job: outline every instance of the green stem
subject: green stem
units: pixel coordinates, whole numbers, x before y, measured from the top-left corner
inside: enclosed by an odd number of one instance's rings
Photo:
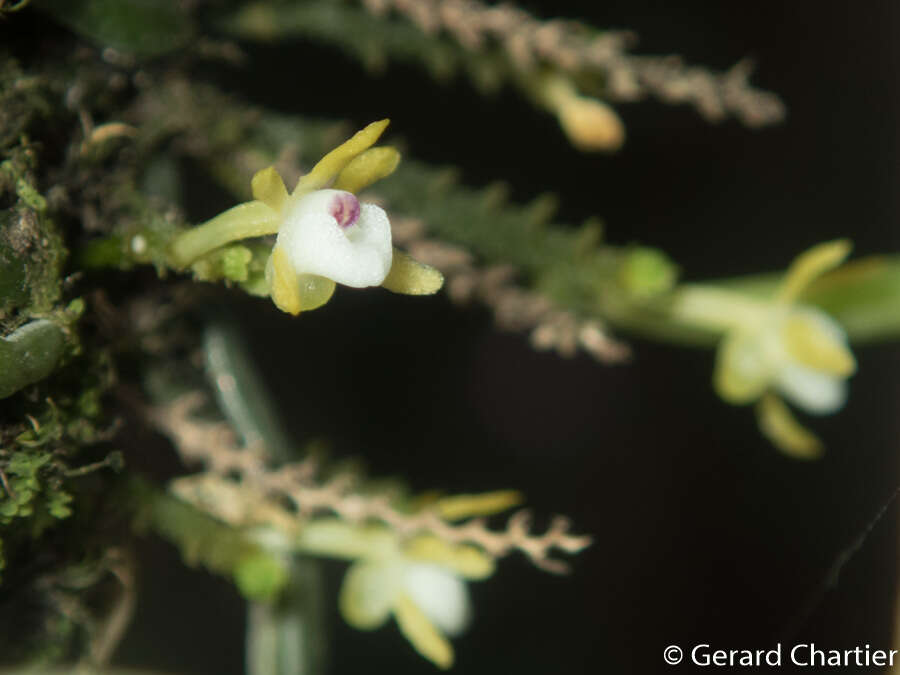
[[[684,284],[667,293],[643,302],[631,302],[615,297],[607,298],[598,313],[618,327],[663,341],[700,346],[714,346],[723,332],[736,325],[755,321],[761,312],[773,302],[784,276],[781,272],[712,281],[702,284]],[[864,343],[897,338],[900,334],[900,255],[888,256],[872,256],[852,261],[816,280],[798,297],[798,303],[819,307],[840,323],[853,343]]]
[[[169,256],[174,267],[183,269],[202,256],[231,242],[254,237],[269,235],[277,233],[280,221],[277,213],[263,202],[251,201],[233,207],[201,225],[186,231],[175,239],[169,247]]]
[[[274,405],[262,380],[243,337],[235,324],[224,316],[224,312],[219,312],[205,329],[203,340],[208,378],[214,387],[221,409],[249,447],[260,442],[265,444],[268,455],[277,461],[285,462],[294,458],[291,441],[284,430]]]
[[[273,602],[253,602],[249,603],[246,639],[246,670],[249,675],[315,675],[323,671],[325,648],[321,570],[319,561],[296,556],[282,560],[289,573],[287,585]],[[236,327],[222,318],[210,322],[204,336],[204,345],[207,356],[207,376],[216,390],[224,414],[246,443],[262,442],[272,458],[283,462],[292,458],[290,441],[277,418],[277,411],[255,367],[252,356]]]
[[[322,623],[319,619],[322,608],[321,590],[322,586],[321,572],[316,561],[296,557],[290,564],[290,576],[287,588],[274,603],[255,602],[249,605],[248,610],[246,641],[246,671],[248,675],[315,675],[323,671],[324,642]]]
[[[723,332],[736,326],[751,324],[760,320],[769,310],[771,303],[758,300],[737,292],[709,285],[693,284],[683,284],[673,292],[670,311],[674,320],[689,323],[699,328]]]

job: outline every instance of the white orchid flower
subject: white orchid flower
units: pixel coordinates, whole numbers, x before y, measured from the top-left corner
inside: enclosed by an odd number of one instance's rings
[[[726,401],[736,404],[759,402],[758,411],[761,427],[765,434],[787,453],[802,457],[816,456],[822,450],[819,440],[795,421],[778,395],[809,413],[824,414],[836,411],[844,404],[847,394],[846,380],[855,372],[856,365],[846,334],[836,321],[817,308],[797,303],[798,296],[818,277],[841,264],[849,253],[850,247],[847,241],[837,241],[816,246],[798,257],[790,267],[774,300],[760,304],[727,332],[718,349],[714,380],[715,389]]]
[[[357,288],[380,285],[394,292],[418,295],[435,293],[443,285],[443,276],[435,269],[417,262],[404,253],[392,248],[390,223],[386,212],[375,204],[361,203],[353,193],[392,173],[399,162],[399,153],[391,147],[372,147],[388,124],[388,119],[371,124],[322,158],[310,172],[300,178],[293,192],[289,194],[278,172],[271,166],[256,173],[251,184],[254,200],[237,206],[176,238],[169,250],[173,265],[183,269],[223,245],[246,238],[277,234],[276,243],[266,264],[266,291],[282,311],[294,314],[319,307],[330,299],[336,283]]]
[[[755,401],[768,389],[775,390],[796,406],[812,414],[832,413],[843,406],[847,395],[846,378],[855,371],[855,363],[843,329],[824,312],[810,307],[782,307],[757,325],[737,330],[727,336],[720,347],[715,380],[717,390],[726,400],[737,404]]]
[[[371,630],[380,627],[393,616],[403,634],[421,655],[442,668],[449,668],[453,661],[453,649],[447,638],[457,635],[467,627],[471,617],[471,607],[466,580],[484,579],[494,572],[494,560],[475,546],[450,544],[431,535],[421,535],[405,542],[394,532],[385,527],[352,525],[337,519],[328,519],[310,523],[300,537],[300,548],[307,552],[355,560],[348,571],[341,589],[339,607],[346,621],[359,630]]]
[[[333,189],[322,189],[284,200],[280,209],[281,221],[275,245],[267,265],[266,275],[274,302],[283,310],[293,314],[318,307],[326,302],[334,291],[336,283],[356,288],[382,285],[389,274],[393,261],[390,223],[384,210],[373,204],[361,204],[351,192]]]
[[[389,220],[384,210],[373,204],[361,204],[351,192],[331,189],[322,189],[305,195],[291,204],[277,235],[276,250],[284,249],[286,257],[296,274],[311,274],[325,277],[343,285],[358,288],[380,285],[389,273],[392,261],[391,232]]]

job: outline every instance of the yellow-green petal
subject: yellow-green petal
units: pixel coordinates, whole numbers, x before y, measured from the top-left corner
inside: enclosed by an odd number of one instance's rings
[[[379,121],[371,123],[348,140],[324,156],[313,168],[309,173],[301,177],[297,184],[293,194],[301,193],[322,188],[345,168],[355,157],[374,145],[390,122],[387,118]]]
[[[428,295],[436,293],[443,286],[444,278],[440,271],[435,268],[417,261],[407,254],[394,248],[391,268],[382,285],[386,289],[396,293],[415,295]]]
[[[717,352],[713,380],[715,391],[727,402],[738,405],[750,403],[759,398],[770,384],[771,376],[770,368],[765,357],[759,336],[741,331],[732,331],[723,338]]]
[[[847,344],[839,327],[826,316],[807,312],[795,312],[786,319],[782,331],[784,343],[792,358],[802,365],[816,371],[839,377],[847,377],[856,371],[855,359]]]
[[[452,666],[454,657],[452,646],[420,609],[404,594],[400,594],[394,604],[394,614],[401,631],[416,650],[424,657],[442,669],[447,669]]]
[[[351,566],[346,575],[339,596],[339,608],[342,615],[349,625],[361,630],[372,630],[383,624],[387,619],[393,607],[396,596],[399,592],[399,578],[395,579],[390,565],[372,562],[360,562]]]
[[[300,311],[308,311],[317,308],[325,304],[329,301],[335,290],[337,284],[332,280],[318,275],[306,274],[301,274],[296,277],[298,285],[298,290],[300,298]]]
[[[335,291],[336,285],[333,280],[318,275],[306,274],[297,274],[283,246],[276,245],[266,265],[266,280],[269,285],[269,292],[275,305],[283,311],[296,316],[302,311],[309,311],[326,304]]]
[[[355,524],[335,517],[317,519],[305,525],[296,543],[299,549],[306,553],[336,558],[354,559],[366,557],[388,557],[396,554],[398,535],[385,526]]]
[[[441,498],[434,502],[433,507],[444,519],[452,521],[477,516],[484,516],[496,514],[522,503],[523,499],[521,492],[511,490],[503,490],[478,494],[464,494]]]
[[[817,245],[802,253],[793,261],[788,270],[777,296],[778,300],[785,302],[793,302],[817,278],[840,265],[850,253],[852,246],[850,240],[842,239]]]
[[[367,187],[377,181],[391,174],[396,168],[400,160],[400,154],[394,147],[379,147],[368,149],[351,160],[338,175],[333,186],[335,189],[344,190],[355,193]]]
[[[288,193],[281,176],[273,166],[270,166],[257,172],[253,177],[251,181],[251,189],[254,199],[264,202],[274,210],[280,213],[284,204],[288,197]]]
[[[432,535],[424,535],[412,539],[404,549],[404,554],[408,557],[419,561],[436,563],[453,571],[463,577],[470,579],[483,579],[490,576],[495,570],[494,560],[480,549],[470,545],[454,545]]]
[[[270,286],[270,293],[273,301],[278,308],[285,312],[297,316],[301,310],[301,303],[298,280],[295,271],[288,258],[286,251],[281,247],[276,245],[267,265],[267,274]]]
[[[823,446],[820,440],[811,432],[800,424],[783,401],[772,393],[765,395],[760,401],[756,408],[759,427],[764,436],[783,452],[795,458],[807,460],[819,458],[823,451]]]

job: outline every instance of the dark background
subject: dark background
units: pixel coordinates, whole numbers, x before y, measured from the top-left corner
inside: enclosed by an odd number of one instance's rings
[[[723,649],[771,648],[777,643],[813,642],[824,649],[891,648],[897,562],[897,509],[892,507],[842,569],[838,583],[805,615],[836,558],[859,537],[897,487],[899,351],[893,345],[860,348],[848,406],[838,415],[809,421],[829,448],[824,460],[805,464],[783,457],[758,435],[751,410],[727,406],[711,392],[712,354],[634,340],[633,363],[606,367],[584,356],[569,360],[531,350],[524,336],[496,332],[485,309],[458,309],[444,297],[420,299],[342,289],[327,307],[294,321],[265,302],[232,296],[233,307],[297,439],[328,438],[336,456],[364,456],[372,474],[405,476],[416,489],[468,490],[521,488],[538,514],[565,513],[597,543],[573,560],[573,574],[562,579],[537,571],[516,555],[503,561],[495,578],[471,586],[476,615],[469,633],[454,642],[459,673],[661,673],[675,670],[661,660],[664,646],[708,643]],[[337,51],[297,42],[276,47],[246,46],[250,67],[210,74],[243,98],[286,111],[350,119],[358,125],[389,115],[413,157],[463,167],[462,180],[475,186],[506,179],[519,201],[549,190],[560,196],[559,220],[575,223],[595,214],[605,219],[609,241],[660,246],[681,265],[687,280],[784,268],[799,251],[828,238],[850,236],[858,254],[898,251],[896,146],[898,10],[888,1],[714,3],[645,1],[532,3],[527,7],[544,17],[565,16],[640,33],[640,53],[682,53],[689,62],[722,69],[749,55],[759,64],[753,82],[784,97],[790,116],[777,128],[751,131],[732,121],[712,126],[691,109],[650,101],[618,107],[629,132],[625,149],[611,157],[581,155],[568,146],[552,118],[525,105],[513,90],[481,99],[463,79],[437,85],[415,67],[398,67],[375,79]],[[145,543],[139,610],[117,661],[182,673],[242,673],[243,608],[231,585],[201,572],[184,570],[168,544]],[[392,624],[374,633],[359,633],[344,626],[332,602],[330,673],[436,671],[412,651]],[[327,597],[335,599],[344,566],[329,564]],[[229,203],[195,203],[198,220],[227,207]],[[525,142],[542,160],[526,166],[515,160]],[[279,83],[260,77],[264,64],[281,66]],[[294,70],[296,86],[284,86],[284,73]]]

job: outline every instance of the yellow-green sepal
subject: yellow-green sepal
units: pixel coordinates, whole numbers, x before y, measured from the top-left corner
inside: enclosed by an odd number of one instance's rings
[[[382,625],[388,618],[393,608],[395,596],[394,579],[391,578],[391,570],[389,566],[375,562],[361,562],[354,563],[347,572],[341,587],[338,604],[341,615],[349,625],[360,630],[372,630]]]
[[[297,316],[301,310],[297,276],[283,248],[276,245],[267,264],[266,275],[270,288],[270,294],[274,303],[281,311]]]
[[[825,273],[839,266],[848,256],[852,248],[851,242],[847,238],[819,244],[800,254],[791,264],[777,295],[777,300],[788,303],[795,301],[810,284]]]
[[[759,398],[769,386],[772,374],[766,364],[766,358],[762,352],[764,348],[754,334],[740,330],[736,330],[724,335],[717,351],[713,377],[713,385],[716,392],[720,397],[731,404],[740,405],[751,403]]]
[[[269,284],[271,297],[276,306],[283,311],[296,316],[302,311],[308,311],[319,307],[328,302],[335,290],[335,282],[324,277],[307,274],[297,275],[283,247],[276,245],[269,260],[266,270],[266,277]]]
[[[394,615],[401,631],[416,650],[424,657],[442,669],[447,669],[452,666],[454,658],[453,648],[449,642],[438,630],[422,611],[405,594],[401,594],[396,600],[394,606]]]
[[[379,138],[389,123],[389,119],[384,119],[368,125],[342,144],[324,156],[313,168],[309,173],[301,177],[298,182],[293,194],[303,193],[324,187],[334,178],[356,157],[371,147]]]
[[[815,371],[838,377],[848,377],[856,371],[856,361],[843,336],[832,320],[825,315],[810,310],[806,312],[796,312],[786,319],[782,332],[784,344],[794,360]]]
[[[393,147],[379,147],[368,149],[357,156],[348,163],[338,175],[333,186],[336,189],[343,190],[356,193],[377,181],[393,173],[399,163],[401,157],[399,152]]]
[[[288,193],[282,178],[273,165],[256,172],[251,181],[251,188],[252,194],[255,200],[262,201],[275,211],[280,213],[284,204],[288,198]]]
[[[786,454],[797,459],[809,460],[819,458],[822,454],[824,449],[820,439],[798,422],[786,404],[776,395],[769,393],[761,398],[756,407],[758,424],[763,435],[767,438],[779,449]]]
[[[449,521],[454,521],[472,517],[493,515],[507,510],[522,503],[523,497],[520,492],[513,490],[501,490],[491,492],[475,494],[462,494],[439,498],[431,505],[442,518]]]
[[[300,307],[301,311],[307,311],[315,309],[327,303],[333,295],[337,284],[332,280],[318,275],[306,274],[297,275],[300,297]]]
[[[475,546],[462,544],[452,544],[432,535],[421,535],[410,540],[404,548],[404,554],[409,558],[434,563],[452,570],[460,576],[469,579],[478,580],[486,578],[492,575],[495,569],[495,563],[493,558]]]
[[[428,295],[436,293],[443,286],[444,278],[440,271],[433,267],[419,262],[404,252],[395,248],[393,252],[392,265],[390,270],[382,285],[386,289],[396,293],[412,295]]]

